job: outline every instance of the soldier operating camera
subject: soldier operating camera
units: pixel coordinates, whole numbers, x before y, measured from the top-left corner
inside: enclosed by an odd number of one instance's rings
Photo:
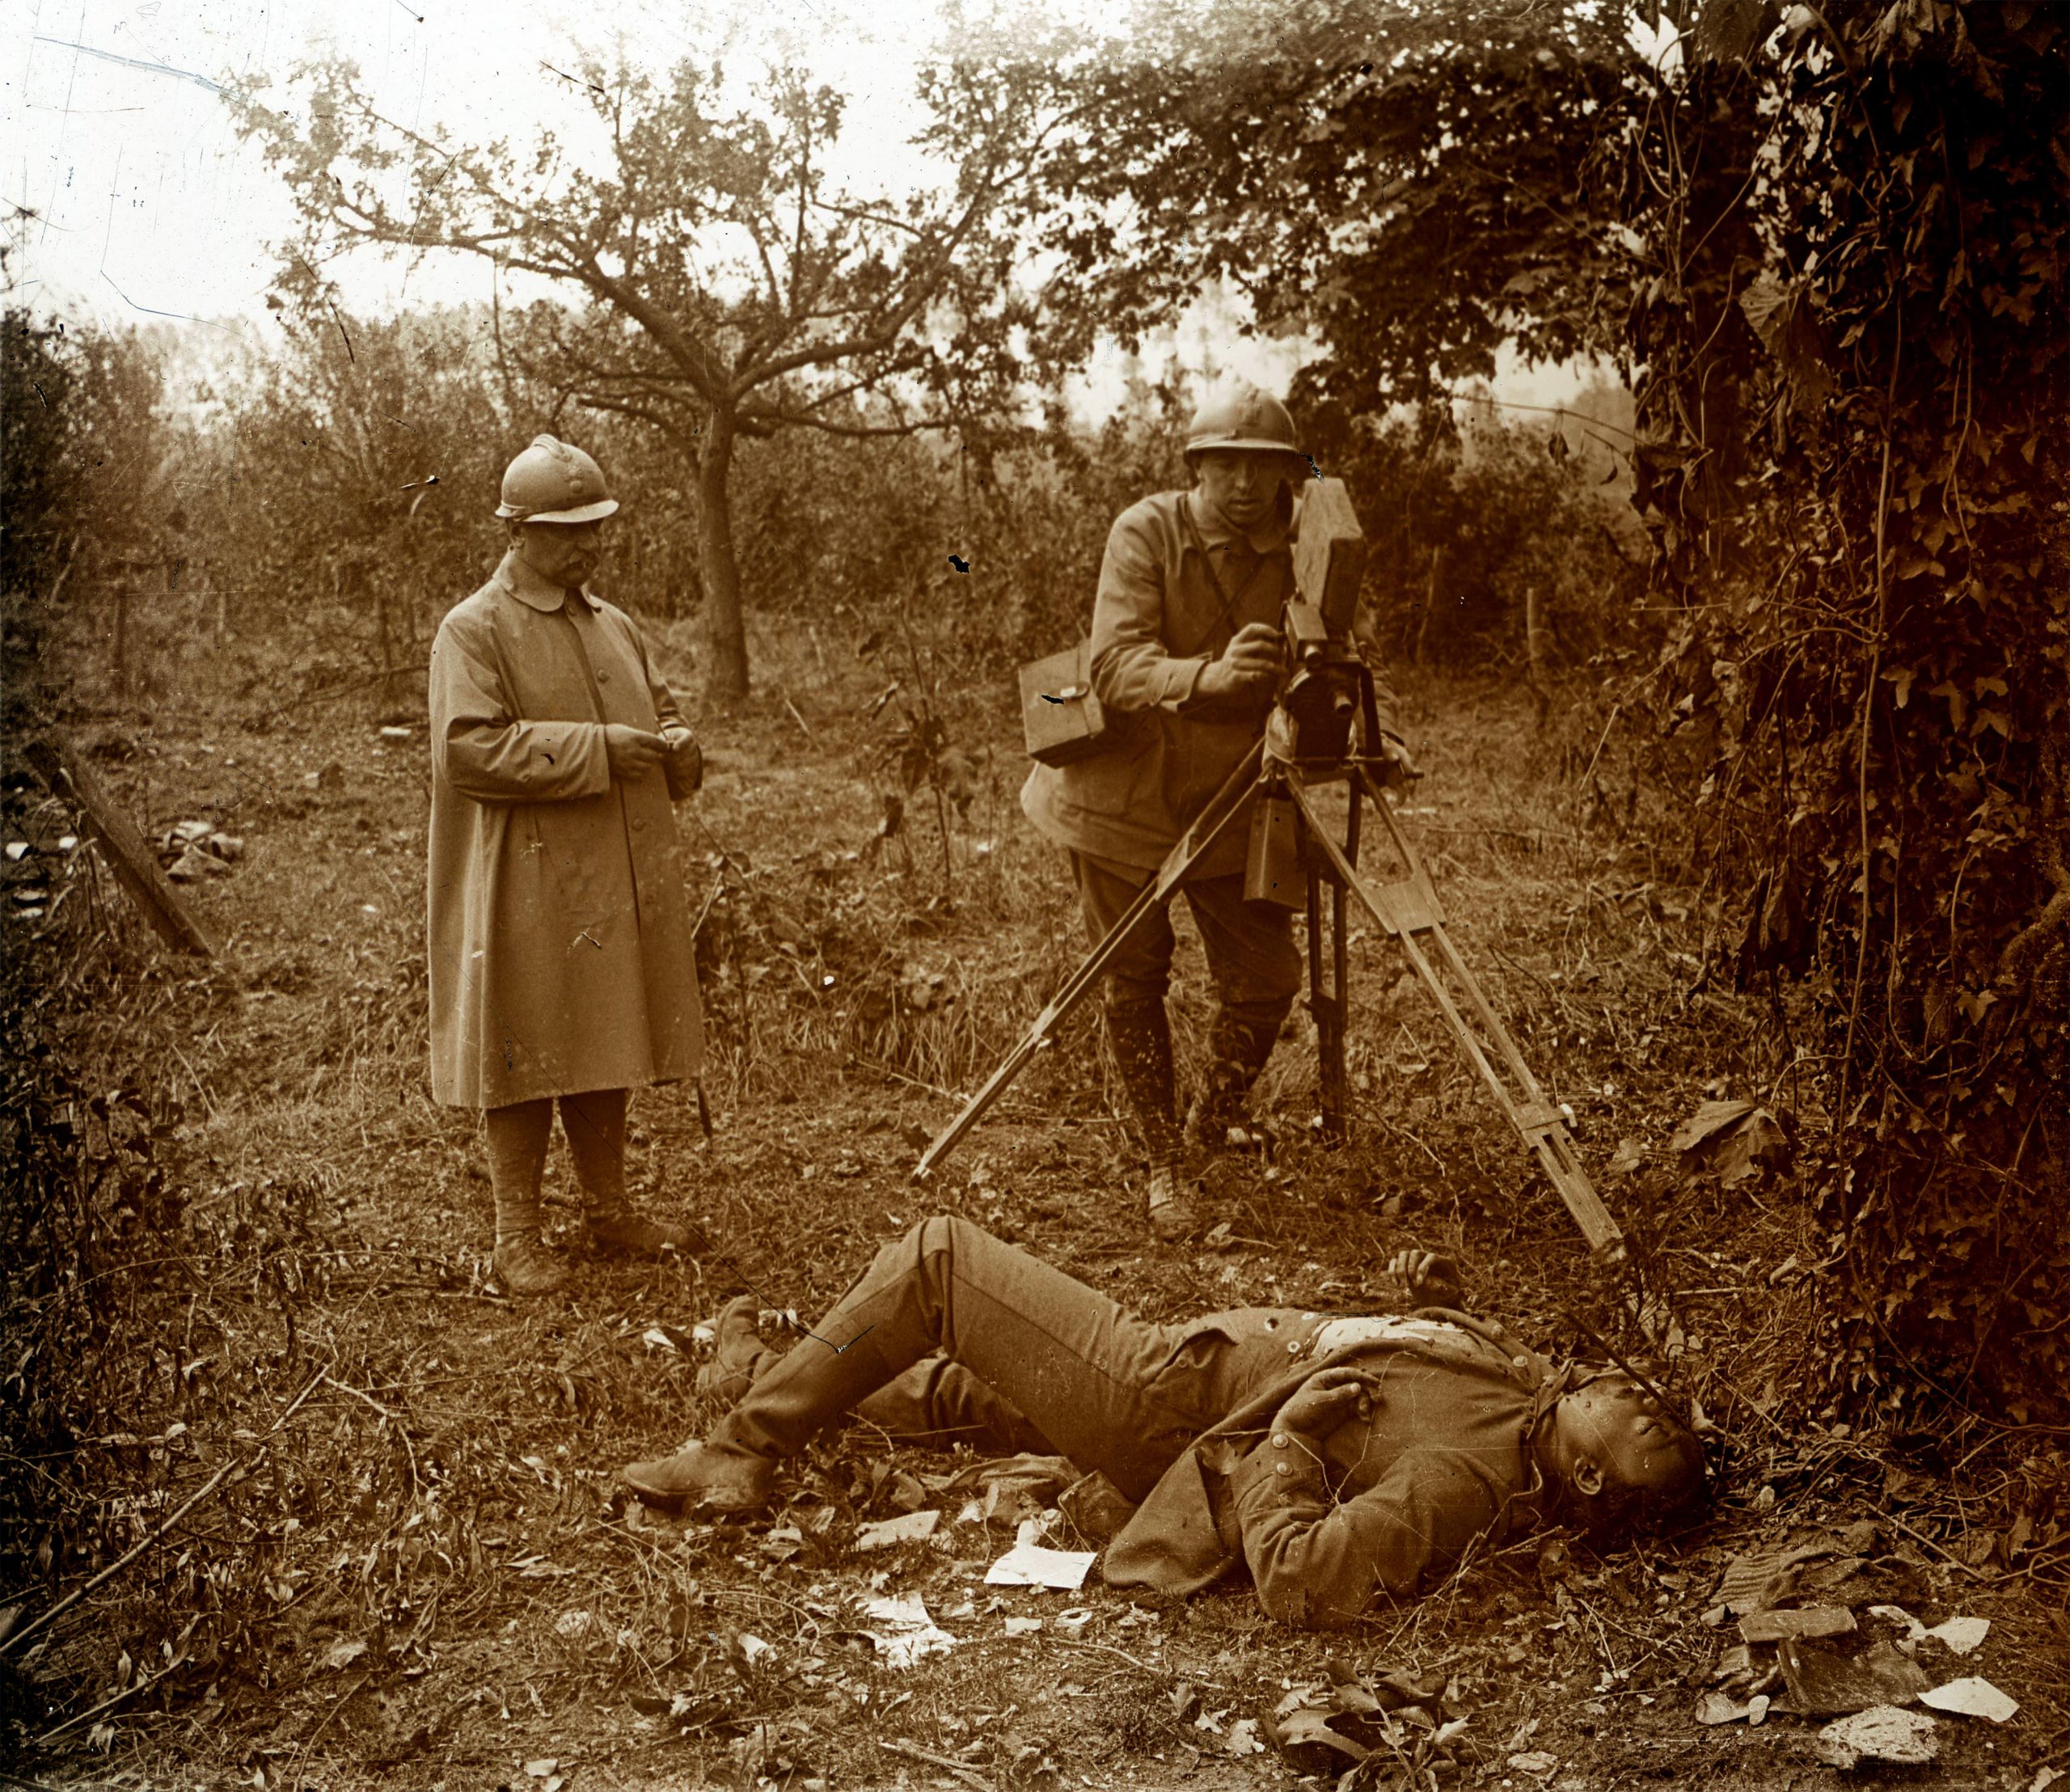
[[[1113,525],[1100,572],[1091,632],[1091,681],[1109,726],[1099,750],[1063,765],[1037,763],[1022,792],[1022,806],[1040,831],[1069,853],[1090,938],[1105,938],[1186,830],[1263,734],[1287,667],[1282,619],[1295,588],[1291,543],[1302,487],[1312,471],[1286,407],[1269,394],[1240,384],[1212,394],[1192,419],[1184,454],[1195,484],[1143,498]],[[1138,925],[1108,966],[1104,1008],[1107,1033],[1148,1159],[1146,1211],[1151,1231],[1167,1241],[1187,1236],[1200,1218],[1181,1170],[1185,1150],[1210,1151],[1225,1142],[1292,1006],[1302,973],[1286,907],[1244,900],[1244,836],[1240,825],[1227,831],[1184,883],[1215,990],[1207,1080],[1179,1121],[1166,996],[1175,943],[1168,915],[1160,911]],[[1370,655],[1379,737],[1367,752],[1407,765],[1385,672]]]

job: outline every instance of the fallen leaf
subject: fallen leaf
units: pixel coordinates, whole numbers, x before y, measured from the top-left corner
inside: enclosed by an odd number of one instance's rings
[[[1716,1726],[1742,1720],[1750,1714],[1750,1706],[1734,1699],[1726,1693],[1714,1690],[1706,1692],[1699,1697],[1695,1710],[1696,1722],[1707,1726]]]
[[[1265,1745],[1259,1737],[1257,1720],[1248,1718],[1239,1720],[1231,1726],[1224,1742],[1224,1748],[1230,1755],[1241,1758],[1264,1752]]]
[[[345,1667],[366,1653],[368,1644],[361,1638],[340,1638],[333,1642],[325,1651],[321,1659],[323,1667],[332,1669]]]
[[[1543,1750],[1511,1754],[1508,1758],[1507,1765],[1513,1770],[1540,1776],[1549,1775],[1558,1766],[1558,1756]]]
[[[530,1777],[544,1779],[555,1773],[558,1769],[560,1763],[557,1758],[543,1758],[528,1762],[525,1765],[524,1773]]]
[[[1679,1154],[1694,1151],[1725,1128],[1734,1124],[1754,1111],[1754,1103],[1742,1100],[1706,1101],[1675,1131],[1670,1141],[1670,1147]]]

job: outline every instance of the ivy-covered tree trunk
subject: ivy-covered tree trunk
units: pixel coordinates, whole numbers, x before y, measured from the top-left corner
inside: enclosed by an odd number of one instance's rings
[[[705,631],[710,660],[707,690],[733,697],[746,696],[750,687],[745,631],[740,569],[734,538],[729,482],[737,435],[734,418],[727,412],[715,409],[707,425],[696,461],[699,525],[699,559],[706,609]]]
[[[1696,350],[1727,341],[1696,303],[1650,306],[1637,315],[1633,356],[1683,386],[1654,474],[1641,482],[1674,583],[1692,598],[1683,693],[1712,724],[1718,749],[1702,798],[1722,863],[1752,872],[1742,975],[1801,974],[1825,1026],[1831,1143],[1817,1196],[1844,1270],[1827,1359],[1843,1397],[1925,1380],[2024,1415],[2061,1405],[2070,1376],[2070,1267],[2061,1254],[2070,1139],[2070,602],[2049,568],[2060,552],[2070,383],[2070,171],[2060,158],[2070,116],[2059,9],[1994,0],[1865,1],[1792,11],[1776,57],[1758,67],[1776,100],[1750,144],[1744,213],[1764,246],[1757,263],[1682,268],[1739,309],[1748,475],[1732,480],[1696,400],[1721,375]],[[1681,507],[1702,468],[1727,476],[1736,552],[1688,540]],[[1726,76],[1699,68],[1683,93],[1686,112],[1725,103]]]

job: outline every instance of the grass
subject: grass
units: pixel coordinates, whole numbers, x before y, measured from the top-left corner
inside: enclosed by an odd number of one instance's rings
[[[1357,1309],[1386,1256],[1409,1244],[1460,1254],[1481,1304],[1547,1346],[1617,1321],[1616,1291],[1591,1283],[1582,1243],[1380,937],[1354,942],[1354,1141],[1328,1152],[1311,1139],[1315,1050],[1297,1023],[1260,1088],[1278,1141],[1271,1158],[1218,1164],[1210,1188],[1232,1242],[1197,1254],[1147,1249],[1135,1213],[1137,1167],[1088,1024],[1070,1028],[924,1190],[908,1180],[914,1158],[1084,949],[1063,868],[1019,818],[1004,686],[965,684],[916,655],[902,682],[970,759],[974,789],[944,839],[924,789],[881,838],[895,705],[868,710],[889,678],[768,643],[763,696],[704,718],[708,785],[682,816],[710,1028],[708,1142],[691,1090],[644,1091],[633,1105],[633,1179],[644,1204],[696,1219],[712,1247],[682,1265],[585,1267],[567,1298],[518,1306],[488,1291],[489,1201],[475,1119],[428,1101],[421,958],[424,752],[335,708],[247,727],[226,708],[130,733],[114,716],[78,718],[114,786],[153,828],[207,815],[247,839],[247,860],[194,898],[226,949],[206,968],[156,961],[120,913],[78,907],[45,948],[94,992],[49,1021],[82,1085],[132,1086],[163,1128],[148,1154],[164,1198],[130,1218],[83,1196],[101,1329],[50,1387],[75,1424],[12,1471],[45,1479],[5,1541],[27,1619],[138,1541],[226,1466],[218,1490],[36,1643],[6,1695],[45,1774],[100,1784],[316,1786],[807,1785],[1286,1784],[1277,1756],[1231,1755],[1227,1735],[1340,1655],[1358,1668],[1442,1672],[1470,1718],[1456,1776],[1496,1784],[1514,1751],[1552,1752],[1561,1785],[1769,1784],[1794,1768],[1797,1728],[1697,1730],[1688,1711],[1721,1639],[1699,1621],[1726,1556],[1778,1531],[1871,1515],[1883,1528],[1874,1568],[1928,1621],[1959,1608],[1996,1620],[1982,1669],[2029,1706],[1988,1754],[1971,1726],[1950,1752],[1978,1776],[2062,1748],[2062,1553],[2048,1439],[1916,1426],[1903,1405],[1839,1417],[1819,1305],[1820,1232],[1791,1177],[1731,1189],[1679,1174],[1668,1135],[1710,1092],[1801,1102],[1786,1019],[1721,984],[1713,907],[1680,855],[1688,830],[1641,771],[1646,745],[1586,701],[1540,733],[1527,693],[1464,680],[1412,682],[1407,720],[1430,776],[1406,801],[1466,955],[1552,1096],[1572,1105],[1589,1169],[1632,1229],[1650,1288],[1669,1304],[1668,1371],[1732,1437],[1718,1517],[1706,1529],[1599,1563],[1515,1549],[1341,1639],[1278,1632],[1240,1587],[1185,1603],[1012,1594],[995,1610],[981,1582],[1016,1513],[881,1557],[852,1552],[860,1523],[947,1495],[953,1462],[846,1431],[814,1447],[784,1519],[798,1534],[657,1521],[619,1497],[613,1471],[708,1424],[683,1334],[737,1291],[810,1314],[833,1299],[872,1249],[928,1210],[965,1212],[1162,1319],[1252,1302]],[[962,1646],[898,1673],[855,1642],[860,1595],[920,1591]],[[1189,942],[1175,998],[1183,1065],[1197,1067],[1208,1000]],[[1083,1632],[1008,1637],[1005,1617],[1089,1608]],[[11,1311],[54,1321],[57,1292],[15,1279]],[[557,1225],[576,1216],[558,1146],[547,1190]],[[10,826],[50,831],[18,784]],[[666,641],[664,663],[686,686],[685,643]]]

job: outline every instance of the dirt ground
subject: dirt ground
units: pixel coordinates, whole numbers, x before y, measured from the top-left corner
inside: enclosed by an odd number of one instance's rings
[[[1751,1603],[1847,1608],[1846,1649],[1901,1639],[1933,1681],[1982,1675],[2020,1703],[2010,1722],[1941,1717],[1938,1760],[1891,1783],[2028,1789],[2070,1757],[2070,1653],[2059,1442],[1959,1412],[1916,1422],[1903,1394],[1823,1405],[1848,1384],[1816,1295],[1831,1266],[1798,1174],[1776,1158],[1730,1187],[1669,1143],[1705,1099],[1743,1096],[1783,1116],[1806,1164],[1826,1128],[1785,1013],[1730,987],[1705,898],[1668,843],[1683,837],[1591,725],[1540,731],[1521,693],[1411,680],[1410,728],[1430,774],[1402,805],[1432,861],[1459,942],[1554,1097],[1571,1105],[1590,1171],[1632,1229],[1681,1386],[1730,1443],[1709,1519],[1605,1559],[1541,1538],[1472,1564],[1429,1598],[1329,1638],[1276,1629],[1240,1583],[1186,1602],[987,1587],[983,1574],[1039,1507],[1008,1495],[970,1516],[977,1465],[848,1430],[818,1443],[767,1523],[678,1524],[625,1502],[614,1471],[704,1425],[695,1325],[739,1291],[811,1317],[880,1245],[929,1211],[964,1213],[1164,1320],[1250,1303],[1358,1312],[1379,1264],[1409,1245],[1457,1253],[1476,1304],[1556,1351],[1616,1317],[1617,1290],[1593,1285],[1582,1239],[1485,1097],[1384,936],[1354,940],[1355,1135],[1333,1151],[1312,1135],[1314,1047],[1297,1022],[1261,1088],[1271,1148],[1213,1169],[1219,1236],[1200,1250],[1146,1245],[1134,1157],[1110,1116],[1093,1035],[1075,1025],[935,1178],[915,1187],[913,1161],[1083,948],[1062,868],[1020,822],[1004,687],[938,699],[964,748],[945,849],[925,789],[882,835],[899,703],[867,715],[864,683],[800,671],[733,712],[705,715],[708,786],[678,818],[703,934],[710,1138],[691,1090],[646,1091],[634,1104],[634,1177],[644,1206],[695,1220],[708,1244],[681,1264],[584,1264],[565,1297],[513,1304],[488,1278],[489,1199],[475,1119],[428,1101],[421,962],[425,742],[333,707],[268,721],[78,723],[109,784],[153,830],[205,818],[245,843],[229,873],[185,887],[224,949],[206,967],[158,960],[135,1043],[184,1107],[160,1159],[179,1197],[158,1347],[130,1371],[137,1405],[95,1458],[135,1498],[100,1557],[59,1564],[61,1591],[227,1467],[213,1492],[30,1652],[37,1747],[11,1783],[602,1792],[703,1786],[1276,1787],[1335,1782],[1351,1754],[1286,1757],[1265,1739],[1279,1708],[1390,1673],[1430,1683],[1350,1784],[1607,1789],[1637,1784],[1776,1788],[1882,1782],[1821,1760],[1816,1718],[1697,1722],[1734,1629],[1719,1583],[1736,1557],[1792,1546]],[[864,1600],[917,1594],[953,1646],[900,1668],[878,1654]],[[1966,1659],[1869,1608],[1991,1621]],[[859,1551],[860,1527],[915,1509],[943,1513],[930,1540]],[[1178,1007],[1189,1066],[1206,1001],[1190,943]],[[558,1143],[547,1194],[562,1231],[577,1217]],[[19,804],[11,827],[54,827]]]

